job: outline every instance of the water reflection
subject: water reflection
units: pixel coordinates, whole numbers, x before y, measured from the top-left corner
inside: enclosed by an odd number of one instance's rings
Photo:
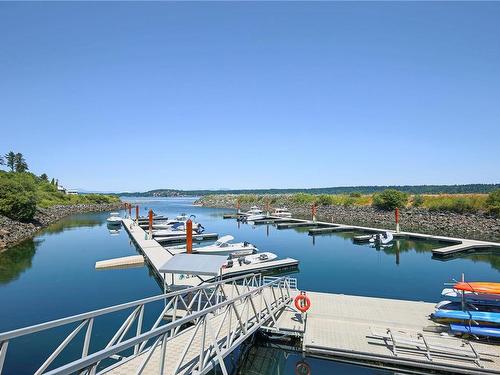
[[[69,229],[76,228],[89,227],[89,228],[98,226],[102,225],[102,218],[96,215],[96,217],[89,217],[87,213],[87,215],[76,215],[64,218],[57,222],[50,225],[44,230],[44,234],[56,234],[64,231]]]
[[[0,284],[8,283],[18,278],[21,273],[32,267],[32,259],[35,254],[37,248],[42,241],[43,240],[27,240],[1,253],[0,254]]]

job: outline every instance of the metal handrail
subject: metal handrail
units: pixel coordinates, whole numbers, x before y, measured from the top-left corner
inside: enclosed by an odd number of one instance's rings
[[[97,317],[106,314],[158,301],[180,295],[197,291],[203,289],[210,289],[210,288],[218,285],[249,278],[259,276],[259,274],[251,274],[249,275],[238,276],[233,278],[205,284],[180,290],[125,303],[112,306],[87,312],[34,325],[0,333],[0,343],[14,338],[71,323]]]
[[[264,284],[252,290],[230,300],[224,301],[216,305],[188,316],[162,326],[125,341],[106,349],[101,350],[95,353],[76,361],[70,363],[48,372],[47,375],[64,374],[70,374],[88,367],[111,356],[133,347],[136,345],[157,337],[185,324],[198,319],[224,307],[232,303],[236,300],[240,300],[256,294],[266,288],[281,283],[281,279],[277,279],[268,284]]]
[[[48,322],[0,334],[0,374],[2,369],[10,339],[75,322],[80,323],[52,353],[36,372],[37,375],[43,373],[85,325],[87,326],[81,358],[48,373],[59,374],[75,372],[74,366],[84,370],[91,364],[89,372],[94,374],[101,360],[111,357],[115,359],[119,358],[116,354],[130,348],[134,347],[134,354],[125,358],[131,359],[150,350],[154,350],[161,338],[162,345],[178,334],[185,323],[193,323],[197,326],[202,322],[206,331],[208,323],[206,318],[210,314],[221,313],[226,308],[225,317],[232,308],[238,319],[239,323],[243,325],[242,318],[237,313],[237,302],[247,307],[247,319],[244,327],[255,325],[254,318],[259,323],[262,316],[270,317],[275,321],[274,312],[290,301],[290,284],[288,279],[282,278],[274,280],[265,284],[257,273],[233,278],[143,299],[90,312]],[[94,318],[106,314],[130,308],[134,308],[132,312],[127,318],[104,349],[89,355],[88,352]],[[169,299],[152,328],[147,332],[141,333],[144,308],[147,303],[163,300]],[[123,342],[123,340],[136,318],[138,322],[136,336]],[[252,297],[259,294],[266,307],[261,311],[257,312]],[[161,326],[160,323],[168,309],[173,309],[173,317],[171,322]],[[235,286],[236,296],[228,297],[222,285]],[[272,296],[270,305],[261,292],[266,288],[271,288]],[[177,319],[178,305],[187,312],[185,317]],[[230,335],[233,339],[247,329],[242,326],[237,334],[238,328]],[[154,347],[145,347],[151,338],[157,338]],[[216,348],[219,344],[215,343],[211,345],[217,352],[219,359],[223,357],[220,353],[221,348]],[[206,366],[201,352],[200,357],[200,368]],[[249,302],[253,310],[253,318],[248,318],[250,308]],[[187,303],[183,296],[186,294],[192,297]],[[246,292],[240,294],[240,287],[246,288]],[[275,291],[276,286],[281,298],[277,297]],[[227,347],[221,350],[227,352]],[[233,340],[228,338],[229,344]],[[236,283],[243,280],[242,284]]]

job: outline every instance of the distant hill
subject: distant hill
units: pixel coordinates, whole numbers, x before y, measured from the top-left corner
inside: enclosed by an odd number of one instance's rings
[[[385,189],[392,188],[412,194],[459,194],[482,193],[487,193],[500,188],[500,184],[467,184],[463,185],[413,185],[391,186],[361,186],[333,187],[302,189],[248,189],[226,190],[187,190],[165,189],[157,189],[144,192],[134,192],[120,193],[117,195],[124,196],[170,197],[181,196],[198,196],[218,194],[285,194],[298,193],[321,194],[347,194],[355,192],[363,194],[370,194],[381,191]]]

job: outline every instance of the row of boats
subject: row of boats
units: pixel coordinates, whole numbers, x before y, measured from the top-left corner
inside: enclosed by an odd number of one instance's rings
[[[240,214],[239,220],[244,221],[253,221],[262,220],[267,217],[261,209],[257,206],[252,206],[249,210],[245,212]],[[291,218],[292,216],[288,209],[283,207],[284,208],[277,208],[270,214],[274,217],[285,218]]]
[[[452,333],[461,335],[463,334],[479,338],[500,339],[500,283],[490,282],[469,282],[461,281],[453,284],[449,287],[442,290],[442,296],[446,299],[436,304],[436,309],[431,318],[436,322],[448,325]]]
[[[221,237],[212,244],[193,248],[193,253],[198,254],[225,255],[229,258],[225,267],[232,267],[237,261],[240,265],[245,264],[256,264],[271,261],[277,258],[276,254],[269,252],[259,252],[256,246],[248,242],[232,242],[235,238],[229,234]],[[153,215],[153,219],[152,232],[153,238],[166,237],[186,236],[187,224],[187,220],[191,220],[193,235],[202,234],[205,229],[202,224],[198,223],[195,215],[187,215],[184,213],[177,216],[173,219],[160,215]],[[118,213],[113,212],[107,220],[108,225],[112,226],[121,224],[122,220]],[[139,222],[147,220],[147,218],[139,218]]]

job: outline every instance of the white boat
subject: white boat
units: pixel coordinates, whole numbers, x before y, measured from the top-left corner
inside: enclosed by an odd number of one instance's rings
[[[119,213],[117,212],[111,212],[109,217],[107,219],[107,224],[112,225],[121,225],[122,219],[119,215]]]
[[[153,224],[153,229],[166,230],[185,230],[185,226],[188,219],[185,213],[176,217],[176,219],[171,219],[164,222],[160,224]],[[193,230],[197,230],[197,233],[201,233],[204,231],[204,227],[199,223],[195,222],[195,215],[192,215],[188,218],[192,220],[192,224]]]
[[[250,222],[258,220],[261,220],[266,218],[266,215],[262,214],[253,214],[255,215],[250,215],[246,217],[246,221],[250,221]]]
[[[393,241],[393,234],[390,232],[385,232],[383,233],[379,233],[372,236],[369,240],[370,243],[374,243],[377,245],[386,245]]]
[[[500,295],[494,294],[472,293],[474,292],[456,290],[452,288],[446,288],[442,290],[442,296],[453,301],[461,301],[462,297],[462,292],[465,299],[471,301],[487,303],[500,304]]]
[[[243,263],[248,264],[254,264],[266,262],[271,261],[277,258],[277,255],[273,253],[269,252],[262,252],[264,253],[260,253],[247,256],[244,258]]]
[[[282,207],[284,208],[276,208],[273,213],[272,216],[280,217],[284,218],[288,218],[292,217],[292,215],[287,208]]]
[[[235,238],[229,234],[218,239],[214,244],[206,246],[194,248],[193,251],[194,252],[202,254],[229,254],[234,257],[245,255],[252,254],[259,250],[253,245],[247,242],[229,243]]]
[[[247,216],[258,215],[263,213],[263,211],[257,206],[252,206],[249,211],[248,211],[245,213]]]

